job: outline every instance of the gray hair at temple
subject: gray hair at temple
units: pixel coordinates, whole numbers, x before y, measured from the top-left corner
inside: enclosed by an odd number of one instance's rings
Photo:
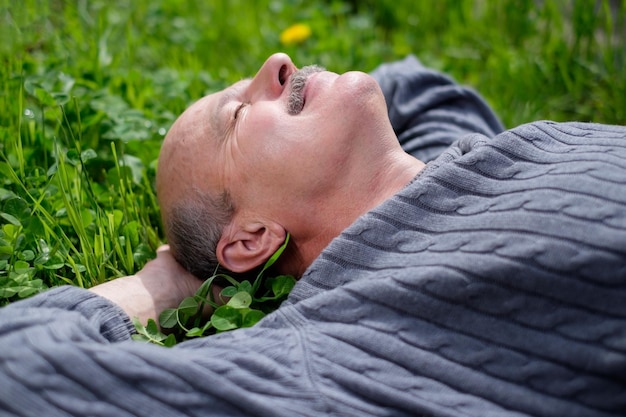
[[[235,210],[230,195],[226,191],[215,197],[207,192],[196,189],[194,193],[183,200],[173,204],[165,223],[165,232],[174,258],[186,269],[200,279],[206,279],[213,275],[219,267],[219,263],[216,254],[217,245],[225,227],[231,220]]]

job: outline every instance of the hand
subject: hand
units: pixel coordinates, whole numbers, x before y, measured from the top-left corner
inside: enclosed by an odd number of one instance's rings
[[[174,258],[169,248],[169,245],[163,245],[156,250],[157,257],[149,262],[138,272],[134,275],[141,277],[144,280],[148,280],[169,287],[173,286],[178,293],[179,299],[175,306],[185,297],[193,295],[203,282],[183,268]]]
[[[192,275],[176,262],[167,245],[160,247],[157,251],[157,257],[146,264],[143,269],[133,275],[115,279],[91,288],[93,292],[119,305],[131,318],[136,317],[145,324],[150,317],[158,322],[158,316],[164,309],[177,307],[185,297],[192,296],[203,282]]]

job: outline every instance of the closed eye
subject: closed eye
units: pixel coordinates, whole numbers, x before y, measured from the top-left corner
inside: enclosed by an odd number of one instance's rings
[[[249,103],[246,103],[244,102],[237,106],[237,107],[233,115],[233,119],[236,120],[238,119],[240,111]]]

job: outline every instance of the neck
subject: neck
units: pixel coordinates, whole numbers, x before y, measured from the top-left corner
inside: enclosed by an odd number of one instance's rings
[[[424,167],[424,163],[402,151],[394,153],[387,158],[382,158],[378,155],[376,165],[367,165],[366,176],[361,172],[343,177],[346,181],[340,181],[340,186],[335,187],[332,193],[326,195],[313,203],[309,202],[311,209],[307,210],[308,216],[302,227],[294,229],[292,233],[292,241],[278,266],[280,273],[295,275],[298,279],[329,243],[358,218],[394,195],[407,185]],[[358,181],[350,181],[349,178],[358,178]]]

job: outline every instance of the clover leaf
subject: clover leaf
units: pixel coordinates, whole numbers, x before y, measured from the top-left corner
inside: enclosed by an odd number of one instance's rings
[[[138,322],[134,322],[138,333],[135,339],[167,346],[186,340],[255,325],[268,313],[275,310],[288,295],[296,283],[295,277],[288,275],[281,275],[266,278],[264,275],[278,259],[285,249],[289,241],[289,234],[284,243],[266,262],[253,283],[247,280],[239,282],[227,274],[217,273],[204,281],[193,297],[186,297],[177,308],[164,310],[159,316],[159,326],[167,332],[167,336],[159,331],[153,319],[144,327]],[[213,299],[214,280],[221,278],[230,284],[221,289],[219,302]],[[207,314],[205,306],[213,309],[212,314]]]

